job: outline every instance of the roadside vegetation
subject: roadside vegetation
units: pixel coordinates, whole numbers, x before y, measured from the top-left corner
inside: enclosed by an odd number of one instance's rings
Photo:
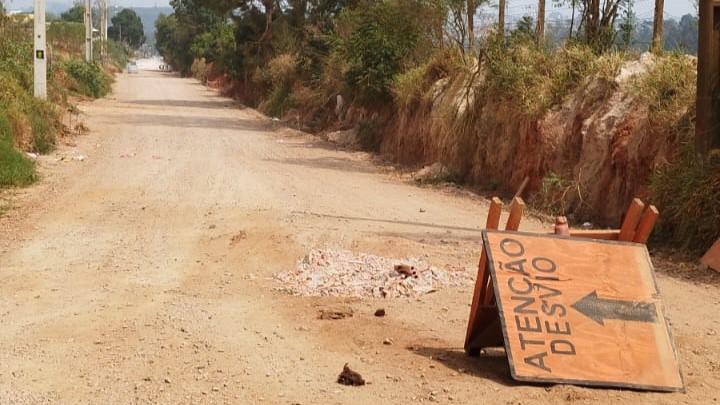
[[[58,137],[73,130],[65,125],[65,114],[72,114],[69,96],[76,96],[96,98],[105,96],[110,90],[113,79],[109,71],[102,68],[97,63],[87,63],[82,58],[84,50],[84,25],[75,21],[83,15],[77,13],[77,6],[62,15],[65,20],[49,20],[47,36],[49,46],[52,51],[48,53],[48,101],[39,100],[33,97],[32,21],[22,16],[5,15],[0,7],[0,187],[25,186],[37,179],[33,162],[25,152],[44,154],[53,150]],[[109,47],[111,62],[118,70],[125,64],[131,49],[110,40]]]
[[[615,79],[624,64],[637,59],[651,36],[651,24],[637,21],[629,1],[611,0],[612,7],[593,13],[593,1],[573,1],[573,20],[550,23],[543,41],[538,41],[532,16],[509,23],[504,31],[485,26],[481,34],[470,17],[487,1],[461,2],[442,0],[332,1],[315,4],[294,0],[282,4],[271,1],[174,0],[174,14],[160,17],[156,23],[157,47],[167,62],[185,75],[204,80],[224,79],[226,93],[273,116],[285,118],[306,130],[317,131],[356,128],[358,143],[367,149],[378,151],[391,130],[414,130],[405,117],[429,115],[431,110],[442,108],[448,110],[421,126],[442,126],[441,136],[454,139],[436,141],[450,148],[459,148],[468,138],[493,136],[499,125],[488,111],[491,105],[501,105],[524,122],[531,122],[559,108],[569,95],[594,83],[585,97],[601,98],[618,88]],[[647,136],[668,137],[669,157],[645,182],[646,198],[660,205],[662,239],[682,242],[682,246],[708,246],[719,234],[719,224],[717,170],[711,163],[692,163],[689,126],[694,114],[695,76],[693,61],[680,51],[695,51],[697,18],[687,14],[680,21],[666,20],[665,47],[677,50],[657,57],[653,68],[635,78],[633,96],[647,107]],[[535,204],[550,212],[580,212],[583,208],[584,183],[549,171],[535,195]],[[451,103],[441,99],[443,92],[463,95]],[[425,151],[429,145],[406,145]],[[707,192],[692,193],[697,186]],[[691,235],[693,229],[707,229]],[[466,150],[465,159],[474,159]]]

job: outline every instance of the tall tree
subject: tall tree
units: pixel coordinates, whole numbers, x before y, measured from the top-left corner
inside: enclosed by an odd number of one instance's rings
[[[655,0],[655,9],[653,25],[653,30],[652,51],[655,53],[661,53],[663,50],[663,28],[664,6],[664,0]]]
[[[71,8],[61,14],[60,18],[64,21],[70,22],[83,23],[84,21],[85,6],[80,2],[76,1]]]
[[[614,43],[616,34],[615,27],[616,20],[620,12],[624,7],[628,7],[629,0],[580,0],[582,11],[582,15],[581,26],[584,32],[584,41],[598,52],[604,51],[610,48]]]
[[[145,42],[145,36],[142,21],[133,9],[124,9],[111,19],[112,26],[108,28],[108,37],[120,42],[124,42],[134,48],[137,48]]]

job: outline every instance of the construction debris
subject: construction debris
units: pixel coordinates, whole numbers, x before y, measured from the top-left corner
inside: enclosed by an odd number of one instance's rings
[[[367,254],[354,254],[350,251],[325,249],[312,249],[307,256],[298,262],[296,269],[275,275],[276,279],[285,285],[276,288],[298,296],[338,296],[388,298],[408,297],[415,298],[420,295],[434,292],[441,287],[456,287],[469,286],[474,283],[474,275],[463,266],[457,265],[446,265],[443,270],[431,266],[421,259],[394,260]]]
[[[337,382],[344,385],[355,386],[360,386],[365,385],[365,381],[360,374],[354,371],[349,368],[348,363],[346,363],[343,368],[343,370],[338,377]]]

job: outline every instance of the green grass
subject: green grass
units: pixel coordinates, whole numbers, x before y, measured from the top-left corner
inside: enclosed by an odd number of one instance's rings
[[[635,92],[648,107],[648,120],[651,127],[663,129],[678,122],[694,103],[696,95],[696,69],[691,58],[686,55],[678,53],[667,53],[657,59],[655,64],[648,73],[637,78],[633,84]]]
[[[564,97],[590,77],[594,77],[609,82],[618,74],[624,55],[598,56],[588,47],[572,44],[553,50],[538,48],[533,44],[525,42],[506,44],[488,40],[485,62],[487,76],[484,85],[484,90],[490,95],[496,96],[504,101],[517,112],[528,117],[538,117],[547,112],[552,106],[560,103]]]
[[[64,64],[67,75],[73,79],[73,83],[70,84],[70,90],[89,97],[98,98],[103,97],[110,92],[113,80],[112,77],[103,71],[97,63],[91,63],[78,59],[70,59]]]
[[[655,241],[664,244],[670,244],[685,251],[703,253],[720,237],[720,174],[720,150],[716,150],[704,161],[698,160],[695,155],[694,144],[694,111],[692,110],[683,118],[682,123],[676,131],[682,131],[683,143],[672,162],[658,168],[651,180],[651,191],[653,199],[661,213]]]
[[[34,163],[20,152],[15,149],[12,138],[11,126],[7,119],[2,111],[0,111],[0,187],[25,186],[29,185],[37,180],[37,175],[34,169]]]

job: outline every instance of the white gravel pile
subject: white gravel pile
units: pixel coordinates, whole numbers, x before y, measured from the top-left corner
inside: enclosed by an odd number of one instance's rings
[[[284,285],[276,289],[300,296],[339,296],[389,298],[408,297],[412,298],[435,291],[442,287],[457,287],[473,285],[475,276],[463,266],[447,265],[442,269],[431,266],[421,259],[411,258],[400,260],[389,259],[367,254],[355,254],[347,250],[312,249],[306,257],[300,260],[294,270],[276,274],[276,279]],[[395,271],[395,266],[401,264],[413,266],[416,272],[416,277],[408,277]]]

